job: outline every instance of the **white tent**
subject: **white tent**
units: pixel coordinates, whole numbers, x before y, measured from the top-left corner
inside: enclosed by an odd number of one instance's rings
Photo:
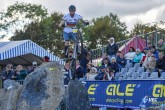
[[[41,64],[43,62],[43,58],[44,56],[48,56],[50,59],[50,61],[59,61],[61,65],[65,63],[58,57],[49,52],[35,43],[30,40],[23,40],[21,41],[12,41],[4,42],[0,42],[0,65],[5,65],[11,63],[15,65],[21,64],[22,65],[31,65],[32,62],[35,61],[39,64]]]

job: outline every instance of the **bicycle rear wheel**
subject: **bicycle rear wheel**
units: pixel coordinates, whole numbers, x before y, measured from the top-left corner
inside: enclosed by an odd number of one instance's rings
[[[76,59],[73,58],[71,62],[70,63],[69,75],[70,79],[75,79],[77,77],[76,74]]]
[[[79,54],[78,55],[79,58],[83,53],[83,38],[81,32],[78,32],[77,38],[78,44],[77,48],[79,49],[77,49]]]

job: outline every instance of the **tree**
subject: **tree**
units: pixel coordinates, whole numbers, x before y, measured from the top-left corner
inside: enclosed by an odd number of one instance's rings
[[[16,2],[16,3],[8,7],[6,12],[2,11],[1,13],[0,11],[0,29],[1,31],[5,31],[6,32],[5,35],[1,36],[3,37],[7,36],[8,33],[13,34],[17,28],[17,31],[20,30],[24,31],[31,22],[38,22],[42,21],[42,19],[46,18],[48,14],[46,9],[40,5],[32,4],[20,3]]]
[[[140,23],[135,24],[134,27],[131,32],[130,36],[134,37],[135,35],[143,38],[147,41],[147,45],[149,43],[152,45],[157,45],[157,41],[159,41],[159,39],[165,39],[165,30],[161,28],[161,25],[164,25],[164,23],[160,22],[161,23],[157,22],[151,22],[153,23],[148,23],[144,24]]]
[[[117,41],[121,40],[126,39],[126,34],[128,33],[127,28],[124,22],[123,24],[118,17],[118,16],[111,13],[109,15],[102,17],[94,19],[93,20],[93,25],[86,28],[85,31],[85,40],[89,42],[88,43],[89,47],[94,48],[96,48],[99,42],[99,46],[103,46],[108,44],[108,41],[110,37],[114,37],[116,41]]]
[[[63,50],[63,46],[61,45],[64,45],[62,41],[63,41],[62,34],[62,29],[58,26],[61,20],[62,16],[62,14],[56,12],[52,14],[51,15],[51,16],[44,19],[40,22],[33,22],[30,24],[28,26],[25,31],[20,30],[22,31],[17,30],[14,35],[14,36],[11,37],[11,40],[19,40],[30,39],[38,44],[44,48],[48,50],[56,55],[61,56]]]
[[[136,24],[135,24],[133,29],[131,31],[130,36],[139,35],[146,33],[148,33],[157,29],[157,26],[155,25],[150,25],[138,23]]]

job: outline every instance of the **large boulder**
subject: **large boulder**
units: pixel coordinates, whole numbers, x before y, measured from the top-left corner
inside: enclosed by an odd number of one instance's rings
[[[17,104],[17,110],[55,110],[59,105],[62,100],[65,93],[65,89],[63,85],[63,79],[62,66],[57,62],[49,62],[51,63],[46,63],[42,65],[37,69],[29,75],[27,77],[24,82],[23,89],[20,95],[19,100]]]
[[[70,80],[70,81],[67,88],[66,93],[66,104],[67,110],[89,110],[91,109],[89,100],[88,95],[88,94],[84,85],[80,82],[76,80]]]
[[[22,86],[17,82],[13,80],[5,80],[3,83],[4,89],[1,89],[0,92],[0,110],[16,110],[16,104],[18,100],[19,96],[19,95],[21,91]]]

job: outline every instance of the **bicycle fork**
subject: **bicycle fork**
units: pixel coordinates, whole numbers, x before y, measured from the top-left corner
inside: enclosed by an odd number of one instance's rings
[[[77,43],[76,41],[74,47],[73,60],[73,71],[74,69],[73,74],[73,79],[72,77],[73,81],[76,77],[76,62],[77,54],[76,56],[77,52]]]

